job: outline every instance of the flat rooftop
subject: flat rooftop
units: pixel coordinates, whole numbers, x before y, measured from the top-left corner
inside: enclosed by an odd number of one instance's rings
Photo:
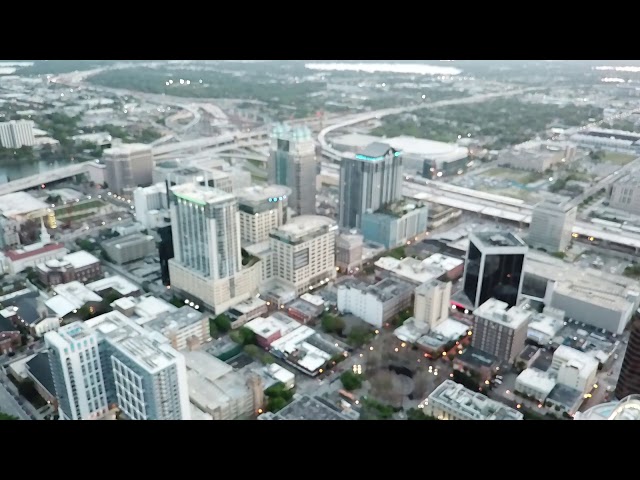
[[[327,217],[315,215],[302,215],[291,218],[286,224],[281,226],[270,235],[272,238],[293,243],[302,242],[326,233],[332,230],[339,230],[335,221]]]
[[[256,185],[242,189],[237,193],[239,203],[252,204],[262,203],[270,201],[275,198],[281,200],[285,199],[292,194],[291,188],[280,185],[272,185],[260,186]]]
[[[351,420],[337,411],[330,408],[326,405],[318,400],[307,395],[295,398],[295,399],[276,414],[273,419],[278,420]]]
[[[399,260],[393,257],[382,257],[374,263],[376,268],[388,271],[399,277],[418,285],[440,278],[447,273],[443,266],[427,259],[422,261],[409,257]]]
[[[247,300],[240,303],[234,306],[231,310],[235,310],[241,314],[245,314],[249,313],[266,305],[267,302],[259,298],[255,297],[252,297]]]
[[[516,306],[509,308],[508,304],[494,298],[491,298],[474,310],[474,315],[512,329],[516,329],[524,323],[528,322],[535,312],[528,308],[523,308],[523,306]]]
[[[42,211],[45,212],[49,205],[26,192],[19,191],[0,196],[0,214],[6,216],[4,217],[12,218],[34,212]]]
[[[633,308],[633,303],[615,293],[611,293],[596,289],[589,286],[585,286],[577,282],[563,281],[555,283],[553,295],[563,295],[577,300],[604,308],[621,312],[630,312]]]
[[[245,327],[249,329],[259,336],[264,338],[268,338],[278,333],[283,334],[291,330],[290,325],[283,322],[271,316],[267,317],[258,317],[246,323]]]
[[[487,231],[483,232],[471,233],[469,235],[470,240],[481,247],[490,248],[519,247],[527,249],[526,243],[516,235],[510,232],[500,231]]]
[[[140,287],[139,287],[124,277],[119,275],[114,275],[86,284],[87,288],[95,292],[100,292],[108,289],[112,289],[124,296],[130,295],[140,290]]]
[[[381,302],[387,302],[399,296],[413,293],[415,287],[410,283],[391,277],[383,279],[375,284],[371,285],[357,281],[344,281],[338,288],[344,287],[356,289],[365,292],[374,296]]]
[[[132,143],[130,144],[121,144],[116,147],[109,148],[104,150],[104,155],[109,156],[126,156],[137,153],[147,152],[151,155],[152,150],[151,146],[146,144],[138,143]]]
[[[457,355],[455,358],[467,364],[482,368],[491,368],[500,363],[500,360],[496,357],[470,346],[464,349],[462,354]]]
[[[140,233],[135,233],[124,236],[115,237],[111,239],[106,240],[101,243],[103,247],[112,247],[118,249],[126,248],[130,245],[137,244],[143,242],[155,241],[153,236]]]
[[[192,183],[187,183],[185,184],[177,185],[171,188],[171,192],[177,197],[192,203],[200,205],[215,204],[223,202],[233,202],[237,199],[235,196],[222,190],[215,188],[202,186]]]
[[[68,262],[73,268],[78,269],[86,267],[93,264],[100,263],[100,260],[89,252],[82,250],[76,252],[68,254],[63,257],[63,261]]]
[[[490,399],[478,392],[474,392],[451,380],[447,379],[432,392],[428,398],[428,403],[435,402],[446,405],[450,409],[456,412],[457,416],[463,417],[469,420],[523,420],[523,413]]]
[[[557,403],[563,406],[568,410],[570,410],[584,401],[583,392],[566,386],[561,384],[556,384],[546,399]]]

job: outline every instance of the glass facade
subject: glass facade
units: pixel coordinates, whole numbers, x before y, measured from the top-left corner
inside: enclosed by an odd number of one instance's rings
[[[510,307],[517,303],[519,289],[525,254],[483,254],[472,241],[469,247],[465,273],[464,290],[465,294],[476,308],[492,297],[507,303]]]
[[[616,398],[623,399],[629,395],[636,394],[640,394],[640,317],[637,313],[631,325],[630,336],[628,342],[627,348],[621,368],[618,382],[616,387],[615,394]]]

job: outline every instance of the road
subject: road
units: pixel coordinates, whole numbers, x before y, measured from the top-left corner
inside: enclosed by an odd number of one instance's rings
[[[533,87],[521,89],[510,90],[500,93],[475,95],[461,98],[427,103],[406,107],[383,109],[362,114],[352,115],[347,116],[344,121],[327,127],[320,132],[318,136],[318,141],[323,149],[335,153],[326,140],[326,135],[336,130],[359,123],[375,119],[379,119],[386,116],[409,112],[422,109],[435,108],[447,106],[468,104],[487,101],[491,99],[523,94],[532,91],[539,90],[539,88]]]

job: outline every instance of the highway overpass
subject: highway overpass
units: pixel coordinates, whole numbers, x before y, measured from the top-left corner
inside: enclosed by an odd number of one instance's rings
[[[62,167],[15,180],[0,185],[0,195],[3,195],[32,188],[41,185],[71,177],[80,174],[87,173],[90,164],[94,164],[94,161],[88,161]]]

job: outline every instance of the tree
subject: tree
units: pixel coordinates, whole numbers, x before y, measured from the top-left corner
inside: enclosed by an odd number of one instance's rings
[[[328,333],[335,333],[342,334],[342,332],[346,326],[346,325],[343,319],[339,317],[326,313],[322,316],[321,322],[322,328]]]
[[[107,305],[109,305],[122,297],[122,295],[116,291],[113,290],[108,293],[107,293],[103,299],[103,303]]]
[[[286,406],[287,402],[284,398],[280,397],[270,397],[267,402],[266,406],[267,410],[274,413],[280,410]]]
[[[423,409],[419,409],[414,408],[407,410],[407,419],[410,420],[437,420],[435,417],[425,414]]]
[[[351,329],[347,338],[348,343],[355,347],[359,347],[365,344],[369,340],[371,336],[371,332],[368,328],[361,326],[356,326]]]
[[[360,376],[350,371],[347,371],[342,374],[340,378],[343,385],[346,390],[351,391],[358,389],[362,386],[362,380]]]
[[[225,314],[219,314],[214,320],[214,322],[216,326],[220,332],[224,333],[230,330],[231,328],[231,323],[232,323],[228,316]]]
[[[414,399],[422,399],[427,393],[431,378],[429,376],[428,372],[422,370],[417,372],[413,379],[414,383],[413,396]]]
[[[244,352],[254,358],[258,358],[261,356],[261,352],[260,347],[259,347],[255,345],[245,345],[243,349]]]
[[[2,412],[0,412],[0,420],[19,420],[19,418]]]
[[[241,339],[241,343],[244,345],[251,345],[256,344],[256,335],[253,331],[246,327],[241,327],[238,331]]]

